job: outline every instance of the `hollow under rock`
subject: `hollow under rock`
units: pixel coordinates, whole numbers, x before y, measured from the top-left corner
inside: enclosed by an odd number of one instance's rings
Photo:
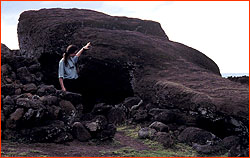
[[[78,86],[72,89],[77,89],[76,93],[82,94],[83,100],[83,104],[87,106],[90,111],[93,106],[98,103],[104,103],[114,105],[122,102],[125,98],[129,97],[134,96],[134,92],[131,84],[132,78],[130,71],[131,69],[127,64],[116,62],[118,61],[104,60],[100,60],[92,58],[87,58],[78,62],[79,76],[79,84],[73,86]],[[56,89],[61,89],[58,79],[58,63],[61,57],[57,55],[49,54],[43,54],[39,59],[41,66],[42,72],[44,76],[43,80],[46,84],[50,84],[55,85]]]

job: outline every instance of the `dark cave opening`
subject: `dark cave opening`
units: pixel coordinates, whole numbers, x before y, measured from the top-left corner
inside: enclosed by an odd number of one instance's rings
[[[78,76],[79,74],[78,83],[74,89],[78,89],[78,93],[82,94],[83,99],[83,103],[87,108],[88,111],[92,109],[93,105],[100,103],[104,103],[113,105],[118,104],[128,97],[134,96],[134,92],[131,83],[132,77],[130,73],[131,68],[125,64],[120,63],[115,60],[102,60],[96,59],[89,57],[91,58],[84,58],[83,60],[79,60],[78,65],[79,71]],[[57,89],[61,89],[58,79],[58,63],[61,58],[60,56],[51,54],[43,54],[39,59],[41,66],[42,72],[44,76],[43,80],[46,84],[50,84],[54,85]]]

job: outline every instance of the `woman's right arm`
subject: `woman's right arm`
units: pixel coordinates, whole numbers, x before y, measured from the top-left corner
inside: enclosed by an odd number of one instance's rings
[[[66,91],[66,88],[64,87],[63,78],[59,78],[59,80],[61,87],[63,91]]]

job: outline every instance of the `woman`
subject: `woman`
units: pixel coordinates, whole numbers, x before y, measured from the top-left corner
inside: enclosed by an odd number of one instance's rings
[[[69,45],[66,50],[66,53],[63,54],[63,58],[60,60],[59,65],[58,73],[59,81],[61,87],[63,91],[69,91],[78,92],[74,90],[74,87],[78,88],[77,87],[72,85],[77,85],[77,79],[78,77],[76,64],[78,60],[78,59],[84,50],[88,50],[90,45],[90,42],[89,42],[82,48],[77,52],[77,47],[74,45]]]

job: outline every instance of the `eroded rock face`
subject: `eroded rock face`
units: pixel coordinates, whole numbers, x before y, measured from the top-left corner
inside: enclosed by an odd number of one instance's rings
[[[247,119],[248,115],[248,90],[247,86],[236,84],[222,78],[220,74],[218,66],[210,59],[200,52],[184,45],[169,40],[161,28],[159,23],[122,17],[114,17],[101,13],[89,10],[69,9],[45,9],[37,11],[27,11],[21,14],[19,19],[18,30],[19,41],[21,50],[28,56],[34,56],[39,58],[43,72],[48,71],[46,77],[47,81],[59,85],[56,79],[58,62],[61,58],[64,51],[67,46],[72,43],[79,47],[91,40],[93,48],[80,58],[79,62],[80,72],[80,79],[83,81],[82,88],[88,102],[104,102],[116,104],[129,96],[133,96],[136,92],[144,100],[165,108],[173,107],[198,112],[204,105],[205,111],[201,114],[209,115],[218,111],[225,114],[240,117]],[[115,101],[109,100],[113,95],[115,99],[121,97]],[[106,92],[101,90],[106,88]],[[93,99],[89,96],[95,96]]]
[[[24,109],[22,122],[36,118],[34,123],[42,123],[41,129],[45,134],[49,124],[42,118],[47,118],[63,122],[62,126],[66,126],[64,133],[60,133],[51,139],[52,142],[61,142],[64,135],[71,139],[70,134],[81,139],[80,135],[75,136],[71,129],[75,121],[83,125],[76,125],[77,132],[86,128],[92,137],[103,139],[112,138],[116,130],[112,123],[119,124],[129,118],[138,123],[159,121],[165,123],[169,130],[177,136],[188,126],[193,126],[203,128],[222,138],[232,135],[236,135],[240,137],[248,137],[248,86],[232,82],[221,77],[218,66],[210,59],[200,52],[182,44],[170,41],[162,29],[159,23],[155,22],[123,17],[113,17],[102,13],[89,10],[69,9],[44,9],[37,11],[26,11],[20,15],[18,27],[18,35],[20,47],[20,51],[12,51],[2,44],[2,97],[5,102],[3,106],[4,124],[18,107]],[[80,58],[78,64],[81,84],[79,86],[80,94],[70,93],[64,94],[56,90],[60,88],[57,76],[58,64],[68,44],[76,44],[79,48],[89,41],[92,43],[92,48],[84,53]],[[121,117],[114,117],[117,113]],[[14,100],[13,104],[8,97]],[[96,120],[97,115],[101,116]],[[6,133],[11,133],[8,129]],[[22,133],[30,133],[26,131]]]

